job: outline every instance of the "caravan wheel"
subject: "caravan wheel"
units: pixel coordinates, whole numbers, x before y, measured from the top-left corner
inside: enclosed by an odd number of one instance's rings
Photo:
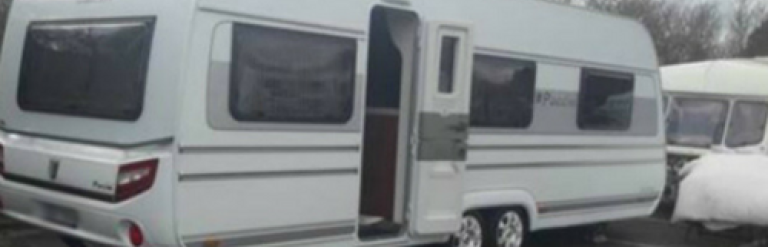
[[[493,246],[498,247],[521,247],[523,244],[525,236],[527,232],[527,228],[525,219],[522,213],[519,210],[510,209],[506,210],[502,210],[493,218],[495,221],[492,226],[493,227],[492,232],[494,237]]]
[[[451,247],[483,247],[483,235],[484,237],[482,220],[478,214],[468,213],[463,217],[461,225],[459,231],[457,232],[451,237],[450,244]]]

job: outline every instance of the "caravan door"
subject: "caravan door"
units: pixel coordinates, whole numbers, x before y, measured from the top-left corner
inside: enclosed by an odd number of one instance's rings
[[[473,44],[472,28],[466,25],[430,22],[423,31],[422,49],[420,98],[417,110],[417,123],[414,129],[414,145],[411,208],[411,233],[418,236],[437,235],[455,232],[459,228],[463,207],[462,203],[469,122],[469,105]]]

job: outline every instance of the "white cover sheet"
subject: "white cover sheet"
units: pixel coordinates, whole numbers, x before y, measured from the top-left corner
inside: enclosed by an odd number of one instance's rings
[[[761,154],[710,154],[686,164],[680,174],[685,177],[681,183],[675,210],[672,218],[673,222],[684,221],[692,221],[704,223],[713,230],[719,230],[741,225],[768,226],[768,156]]]

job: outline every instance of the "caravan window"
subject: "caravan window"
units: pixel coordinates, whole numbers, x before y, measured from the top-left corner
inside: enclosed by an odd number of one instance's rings
[[[458,50],[459,43],[459,39],[456,37],[447,36],[442,38],[439,69],[439,92],[444,93],[452,93],[454,90],[454,84],[456,68],[456,58]]]
[[[89,21],[85,23],[59,22],[33,23],[28,27],[23,52],[18,92],[18,104],[23,110],[131,121],[139,118],[142,110],[149,57],[153,33],[154,19],[145,20],[99,21]]]
[[[536,62],[481,55],[476,55],[474,61],[472,83],[471,116],[471,125],[477,127],[499,127],[526,128],[532,123],[536,75]]]
[[[698,147],[708,147],[713,144],[719,144],[721,143],[728,112],[728,102],[724,100],[675,97],[670,103],[667,119],[667,140],[669,144],[676,145]]]
[[[233,31],[233,39],[230,94],[230,112],[237,121],[245,121],[307,123],[346,123],[352,115],[354,104],[354,93],[356,58],[356,39],[336,37],[241,24],[235,24]]]
[[[587,130],[629,130],[631,123],[634,98],[634,76],[630,74],[593,70],[583,70],[580,91],[578,113],[578,125],[580,129]]]
[[[768,118],[768,104],[761,102],[737,102],[733,108],[731,118],[726,137],[726,145],[730,147],[740,147],[759,144],[763,140],[766,126],[766,121]]]

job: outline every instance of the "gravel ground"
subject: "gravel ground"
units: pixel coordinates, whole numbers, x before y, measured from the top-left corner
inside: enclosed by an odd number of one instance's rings
[[[36,229],[28,229],[22,229],[6,230],[0,233],[0,247],[65,247],[55,235]]]

